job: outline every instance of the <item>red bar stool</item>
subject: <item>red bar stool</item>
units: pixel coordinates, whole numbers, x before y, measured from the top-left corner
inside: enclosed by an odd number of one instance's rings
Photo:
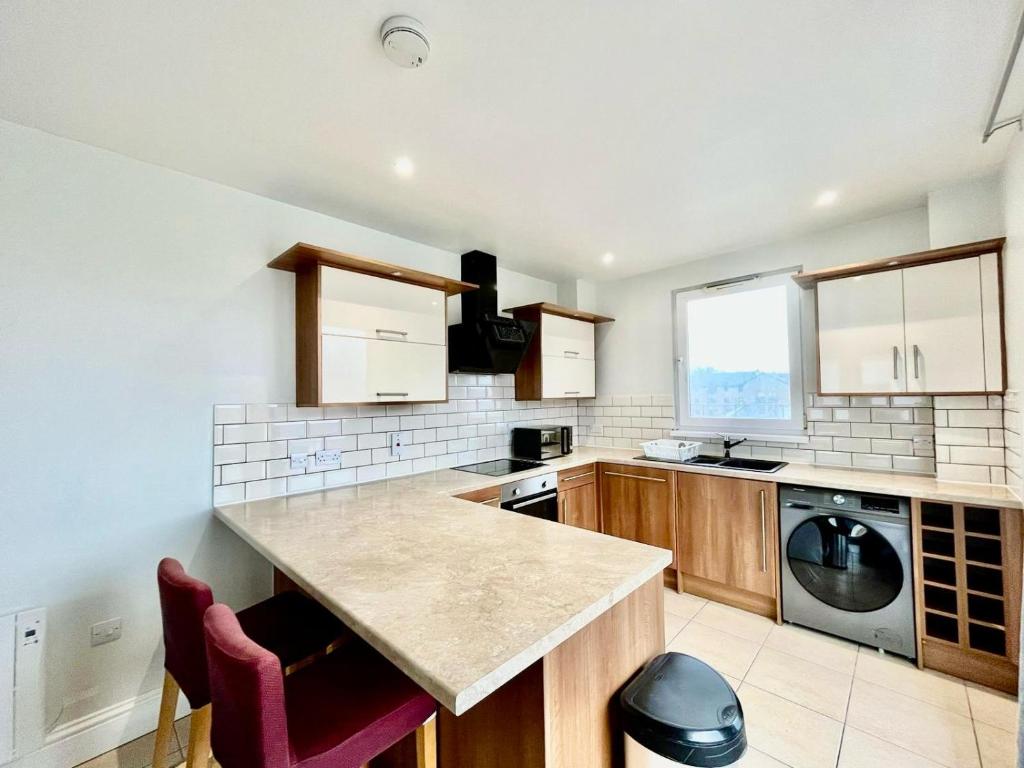
[[[417,731],[417,761],[422,768],[436,768],[435,720],[436,704],[432,698],[365,643],[355,640],[342,652],[331,654],[286,677],[272,654],[248,637],[231,609],[218,603],[207,611],[204,622],[213,711],[213,755],[223,768],[359,768],[411,733]]]
[[[165,654],[165,674],[152,768],[164,768],[172,731],[179,690],[185,695],[192,710],[186,764],[187,768],[207,768],[210,751],[210,694],[203,624],[203,616],[214,601],[210,586],[188,575],[177,560],[166,558],[158,565],[157,578],[161,605]],[[271,657],[279,667],[287,668],[319,653],[324,653],[345,633],[344,625],[316,602],[296,592],[284,592],[239,612],[238,618],[247,633],[272,652]]]

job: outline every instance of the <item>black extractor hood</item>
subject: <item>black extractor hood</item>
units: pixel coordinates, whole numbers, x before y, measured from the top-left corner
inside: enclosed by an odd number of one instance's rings
[[[461,294],[462,322],[449,327],[449,371],[457,372],[494,374],[515,373],[536,330],[536,323],[498,315],[496,257],[480,251],[471,251],[461,256],[461,279],[479,285],[479,289]]]

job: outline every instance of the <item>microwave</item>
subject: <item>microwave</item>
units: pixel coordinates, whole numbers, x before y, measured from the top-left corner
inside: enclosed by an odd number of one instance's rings
[[[557,425],[543,425],[530,427],[517,427],[512,429],[512,453],[515,457],[539,460],[549,459],[570,454],[572,450],[572,427]]]

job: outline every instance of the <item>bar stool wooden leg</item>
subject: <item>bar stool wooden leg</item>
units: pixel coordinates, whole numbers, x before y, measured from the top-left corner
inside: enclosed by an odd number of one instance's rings
[[[416,736],[417,768],[437,768],[436,715],[435,714],[416,730]]]
[[[155,739],[152,768],[165,768],[171,740],[174,732],[174,719],[180,688],[170,673],[165,671],[158,721]]]
[[[211,754],[210,742],[212,705],[208,704],[191,712],[190,727],[186,759],[186,768],[208,768]]]

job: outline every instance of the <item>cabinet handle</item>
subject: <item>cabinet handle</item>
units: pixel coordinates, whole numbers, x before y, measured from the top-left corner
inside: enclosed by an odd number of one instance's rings
[[[560,501],[561,511],[561,522],[565,523],[566,519],[566,495],[561,495]]]
[[[570,350],[564,350],[564,355],[570,355],[577,356],[580,354],[578,351]]]
[[[913,347],[913,355],[914,375],[915,379],[919,379],[919,359],[920,351],[918,345],[914,344]]]
[[[396,330],[382,329],[375,329],[375,334],[391,334],[406,337],[408,336],[408,332]]]
[[[595,473],[591,471],[563,479],[561,482],[569,482],[581,478],[591,476]],[[611,474],[610,472],[606,474]]]
[[[767,573],[767,542],[766,519],[766,491],[760,490],[761,535],[762,539],[762,563],[761,572]]]
[[[648,481],[662,483],[666,482],[666,480],[662,478],[656,478],[611,471],[605,471],[603,474],[607,476],[613,476]]]
[[[376,392],[377,397],[407,397],[409,393],[407,392]]]
[[[893,348],[893,376],[894,380],[898,380],[898,347],[894,345]]]
[[[573,390],[575,391],[565,391],[564,394],[567,395],[579,394],[581,392],[577,390]]]

